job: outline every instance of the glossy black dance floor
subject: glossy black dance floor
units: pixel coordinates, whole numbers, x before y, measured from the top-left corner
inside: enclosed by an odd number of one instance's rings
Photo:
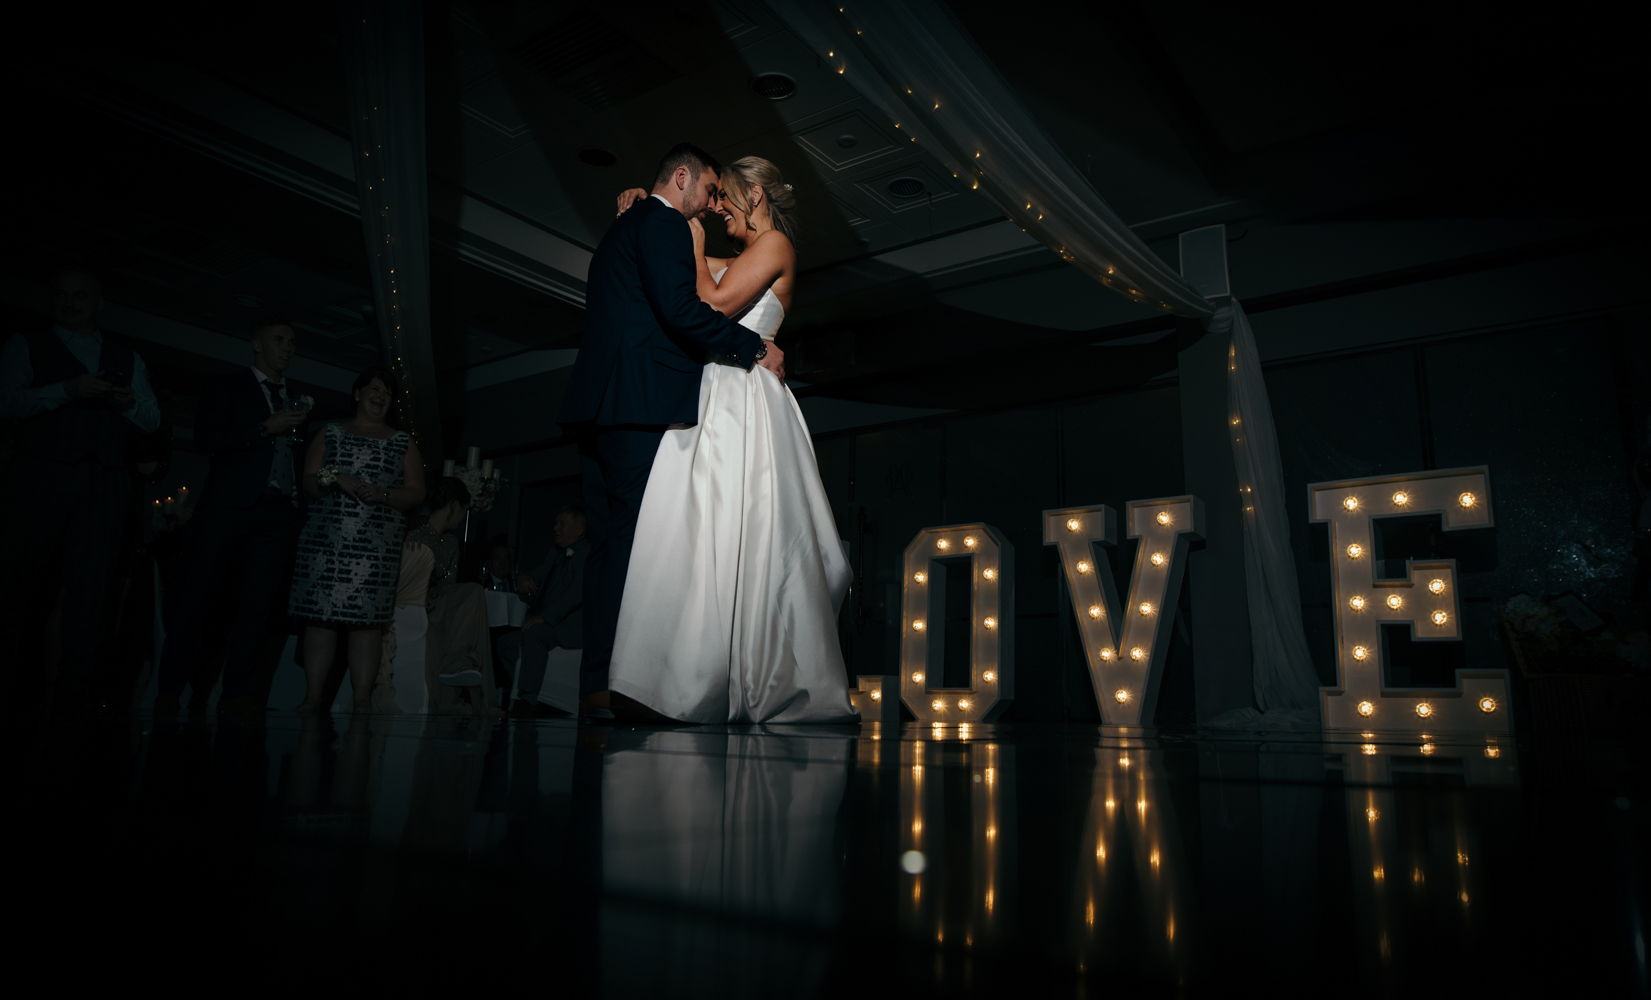
[[[23,722],[25,775],[14,818],[14,911],[31,914],[17,955],[78,940],[109,968],[146,963],[232,955],[250,971],[313,966],[325,957],[367,971],[471,970],[485,982],[518,976],[560,996],[1221,995],[1335,990],[1334,996],[1633,995],[1645,989],[1645,852],[1651,807],[1645,748],[1633,740],[1330,744],[1313,735],[1174,733],[1128,740],[1090,726],[1029,724],[873,732],[852,728],[638,728],[553,721],[482,724],[417,719],[311,718],[272,713],[260,723],[74,718]]]

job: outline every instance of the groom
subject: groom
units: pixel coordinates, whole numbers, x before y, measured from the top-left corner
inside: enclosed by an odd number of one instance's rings
[[[758,363],[781,375],[783,352],[700,300],[696,291],[697,266],[688,219],[720,211],[720,164],[698,147],[682,142],[662,159],[651,196],[617,218],[602,240],[589,267],[586,322],[581,346],[557,422],[580,431],[585,503],[592,548],[587,558],[583,604],[585,642],[580,670],[581,708],[589,714],[607,715],[609,666],[639,512],[656,451],[668,425],[697,423],[700,383],[707,352],[716,352],[744,369]]]

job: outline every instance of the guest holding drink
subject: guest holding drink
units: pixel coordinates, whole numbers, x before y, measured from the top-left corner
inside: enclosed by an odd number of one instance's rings
[[[349,672],[357,710],[368,711],[379,662],[382,630],[393,618],[405,522],[404,512],[422,504],[425,494],[422,459],[409,434],[390,425],[397,389],[393,373],[374,366],[363,371],[351,387],[357,412],[350,421],[331,422],[312,440],[305,459],[301,483],[312,502],[299,541],[290,607],[291,613],[307,622],[303,651],[308,687],[302,711],[322,711],[327,678],[334,661],[339,631],[347,634]]]
[[[167,635],[161,658],[156,715],[175,716],[184,687],[209,684],[214,672],[197,670],[207,620],[232,571],[239,577],[239,593],[230,630],[218,710],[220,714],[262,714],[264,704],[253,694],[253,675],[268,618],[289,562],[299,521],[294,440],[307,419],[302,396],[284,375],[296,353],[296,334],[289,320],[267,316],[254,322],[249,332],[252,365],[214,378],[203,392],[195,420],[194,445],[211,456],[207,481],[183,540],[187,570],[176,592],[168,596]],[[196,689],[190,704],[203,707],[210,692]]]
[[[93,684],[113,552],[118,544],[130,483],[124,467],[124,445],[131,430],[149,434],[159,425],[160,416],[142,358],[125,341],[100,329],[97,318],[104,300],[96,276],[71,266],[53,277],[50,300],[56,322],[50,331],[13,335],[0,350],[0,418],[16,419],[17,453],[0,481],[0,507],[12,527],[0,539],[0,662],[17,663],[23,633],[38,626],[40,610],[32,598],[50,564],[70,567],[62,625],[63,661],[59,669],[57,706],[74,709],[105,700]],[[26,684],[39,678],[16,670]]]

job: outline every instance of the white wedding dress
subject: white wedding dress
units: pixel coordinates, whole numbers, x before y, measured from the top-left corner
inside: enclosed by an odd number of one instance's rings
[[[697,425],[666,432],[655,458],[639,516],[610,669],[610,688],[676,720],[698,723],[781,723],[850,721],[855,718],[837,632],[837,617],[851,574],[819,474],[809,432],[797,401],[774,374],[756,365],[747,371],[715,358],[704,367]],[[738,318],[740,323],[772,341],[785,313],[771,288]]]

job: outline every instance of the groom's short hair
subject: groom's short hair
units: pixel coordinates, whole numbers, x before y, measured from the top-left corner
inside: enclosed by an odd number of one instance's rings
[[[695,182],[702,171],[708,169],[720,176],[722,168],[718,161],[703,150],[693,144],[684,142],[676,145],[662,158],[655,180],[655,186],[666,184],[679,167],[687,166],[690,171],[690,183]]]

